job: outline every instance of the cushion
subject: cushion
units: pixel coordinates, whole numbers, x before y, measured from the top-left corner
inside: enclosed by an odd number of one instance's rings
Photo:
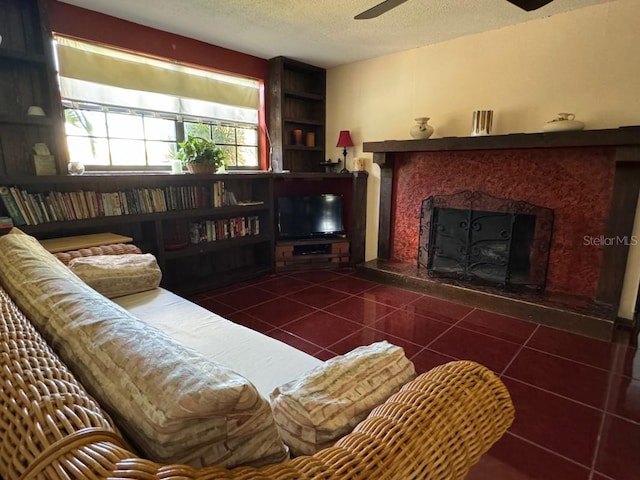
[[[122,255],[101,255],[73,258],[67,266],[88,285],[106,297],[111,298],[131,294],[153,289],[159,286],[162,276],[161,271],[154,256],[150,254],[126,254]]]
[[[383,341],[356,349],[346,354],[329,360],[323,365],[314,369],[303,377],[276,388],[271,395],[271,402],[277,424],[284,442],[288,445],[294,455],[310,455],[332,444],[350,431],[369,414],[372,409],[383,402],[403,385],[415,377],[414,365],[406,357],[402,348]]]
[[[138,254],[142,253],[138,247],[132,244],[126,244],[118,243],[116,244],[112,244],[100,246],[78,249],[80,250],[75,250],[52,253],[56,258],[66,265],[73,259],[75,258],[100,255],[111,255],[134,254]]]
[[[89,392],[108,411],[119,427],[146,457],[161,463],[185,463],[194,466],[217,464],[222,466],[253,465],[283,461],[288,455],[281,440],[269,404],[248,380],[227,368],[186,347],[157,329],[139,320],[88,286],[30,236],[9,234],[0,237],[0,282],[10,296]]]

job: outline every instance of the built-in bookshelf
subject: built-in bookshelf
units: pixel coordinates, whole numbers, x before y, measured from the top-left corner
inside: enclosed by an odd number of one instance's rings
[[[206,208],[214,208],[238,204],[237,200],[233,191],[226,191],[224,181],[216,181],[208,185],[189,185],[177,186],[169,185],[162,188],[135,188],[110,192],[97,192],[93,190],[32,192],[17,186],[0,186],[0,198],[16,226],[29,225],[37,225],[50,222],[71,221],[125,215],[146,214]],[[243,201],[243,205],[264,203],[264,201]]]
[[[225,174],[221,175],[141,175],[62,177],[7,177],[4,185],[0,186],[0,216],[9,216],[15,225],[42,240],[64,236],[109,232],[128,236],[145,251],[155,255],[163,272],[163,286],[180,293],[191,293],[255,277],[273,270],[273,178],[267,174]]]
[[[0,217],[11,217],[13,223],[40,240],[108,232],[129,237],[144,251],[155,254],[163,274],[163,286],[178,293],[189,294],[235,283],[273,272],[275,268],[276,216],[275,206],[277,195],[309,193],[333,193],[342,195],[345,201],[344,220],[350,247],[349,262],[353,265],[364,261],[364,248],[367,172],[355,172],[346,174],[330,173],[273,174],[266,173],[233,173],[214,175],[175,175],[161,174],[133,175],[33,176],[5,177],[1,186]],[[9,226],[3,222],[0,233],[5,233]]]

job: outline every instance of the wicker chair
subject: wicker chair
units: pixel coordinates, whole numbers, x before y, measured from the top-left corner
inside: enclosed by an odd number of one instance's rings
[[[259,468],[241,467],[230,470],[216,466],[198,469],[181,465],[161,465],[138,457],[119,433],[109,417],[89,395],[4,291],[0,288],[0,355],[1,359],[0,418],[0,475],[4,480],[31,479],[107,479],[172,480],[273,479],[282,480],[305,479],[463,479],[471,467],[503,434],[513,421],[514,411],[510,397],[503,383],[485,367],[468,361],[453,362],[436,368],[412,381],[376,409],[350,434],[338,441],[336,445],[309,457],[300,457],[288,462]]]

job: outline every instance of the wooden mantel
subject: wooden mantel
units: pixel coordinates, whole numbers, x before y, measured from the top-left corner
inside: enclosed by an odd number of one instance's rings
[[[547,133],[522,133],[473,137],[450,137],[414,140],[391,140],[363,143],[363,152],[373,152],[373,162],[381,167],[378,249],[378,258],[388,260],[391,256],[393,185],[394,165],[397,159],[402,159],[412,152],[426,152],[529,149],[553,149],[591,147],[610,147],[614,148],[616,165],[613,190],[606,229],[606,236],[631,236],[640,186],[640,126],[630,126],[612,129],[590,130]],[[603,265],[599,279],[597,301],[614,307],[619,304],[629,248],[627,244],[617,244],[604,247]]]
[[[612,146],[640,146],[640,126],[629,126],[613,129],[591,130],[545,133],[524,133],[470,137],[449,137],[414,140],[390,140],[374,142],[363,142],[363,152],[384,153],[454,151],[547,148]]]

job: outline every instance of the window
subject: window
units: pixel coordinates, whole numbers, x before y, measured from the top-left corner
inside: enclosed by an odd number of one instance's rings
[[[120,108],[96,105],[75,105],[69,102],[65,102],[66,133],[71,161],[80,161],[90,170],[150,170],[169,169],[171,160],[178,147],[178,143],[190,135],[209,139],[221,146],[226,155],[227,167],[242,169],[255,169],[259,167],[258,150],[258,126],[250,125],[213,123],[213,121],[188,121],[168,117],[158,112],[146,112],[124,111]]]
[[[259,169],[258,140],[259,81],[206,71],[56,36],[61,92],[65,109],[66,131],[71,161],[80,161],[90,170],[169,170],[170,161],[178,146],[188,135],[196,135],[213,140],[225,150],[227,164],[229,168]]]

